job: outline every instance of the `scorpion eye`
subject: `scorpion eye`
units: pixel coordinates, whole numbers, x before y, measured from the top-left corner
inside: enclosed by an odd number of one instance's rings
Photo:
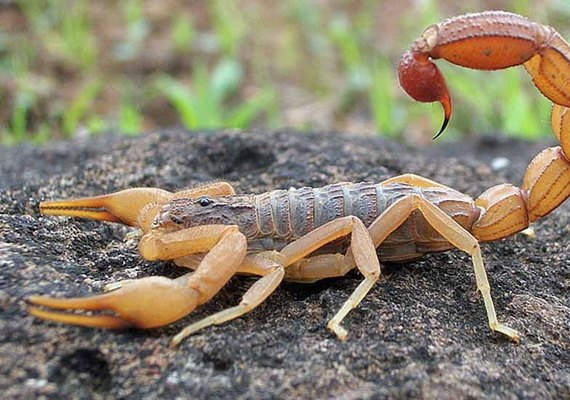
[[[205,207],[211,204],[212,204],[213,201],[209,198],[207,197],[202,197],[198,199],[198,203],[203,207]]]

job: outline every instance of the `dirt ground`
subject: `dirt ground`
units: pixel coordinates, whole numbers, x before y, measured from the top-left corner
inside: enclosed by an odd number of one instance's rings
[[[482,246],[499,319],[523,333],[521,344],[512,344],[488,330],[482,298],[477,294],[469,256],[456,251],[430,256],[414,263],[383,266],[384,276],[356,310],[347,316],[348,340],[340,343],[324,326],[362,278],[357,273],[308,285],[284,283],[262,306],[238,320],[205,330],[187,339],[176,351],[168,348],[169,339],[189,322],[235,304],[254,279],[236,276],[213,300],[182,321],[154,331],[106,331],[48,323],[26,316],[24,298],[32,294],[83,295],[98,291],[109,281],[153,275],[176,276],[183,272],[169,263],[143,261],[136,251],[137,237],[130,229],[114,224],[38,215],[40,200],[99,194],[135,186],[154,186],[174,190],[213,180],[227,179],[242,193],[305,185],[318,186],[339,181],[376,181],[407,172],[420,174],[472,195],[501,182],[519,183],[530,158],[546,145],[490,137],[456,144],[437,143],[428,149],[411,148],[376,137],[349,137],[327,133],[299,134],[284,130],[270,133],[254,132],[191,133],[173,130],[130,139],[103,135],[81,142],[57,143],[41,149],[28,146],[0,150],[0,390],[5,398],[125,398],[337,398],[350,399],[373,398],[570,398],[570,202],[566,202],[555,213],[535,224],[536,239],[522,235]]]

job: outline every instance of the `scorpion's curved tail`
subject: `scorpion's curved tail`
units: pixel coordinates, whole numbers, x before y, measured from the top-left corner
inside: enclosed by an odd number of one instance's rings
[[[539,91],[554,103],[551,120],[552,129],[560,142],[560,146],[545,149],[533,159],[526,171],[521,189],[508,184],[495,186],[481,195],[475,202],[483,212],[473,227],[473,234],[480,240],[486,241],[502,238],[526,228],[530,223],[554,210],[570,196],[570,46],[553,28],[536,23],[516,14],[498,11],[490,11],[456,17],[429,27],[403,56],[399,66],[399,77],[402,88],[415,100],[423,102],[439,101],[443,104],[445,116],[442,128],[436,137],[444,130],[451,116],[451,99],[444,78],[432,60],[440,58],[461,66],[483,70],[493,70],[506,68],[523,64]]]
[[[451,98],[442,74],[432,60],[442,58],[452,63],[469,68],[484,70],[493,70],[506,68],[523,64],[537,88],[554,103],[566,107],[570,107],[570,45],[551,27],[539,24],[519,15],[498,11],[489,11],[456,17],[428,27],[423,34],[402,57],[398,71],[401,86],[411,97],[420,102],[428,102],[439,101],[444,107],[444,123],[436,137],[443,132],[452,114]]]

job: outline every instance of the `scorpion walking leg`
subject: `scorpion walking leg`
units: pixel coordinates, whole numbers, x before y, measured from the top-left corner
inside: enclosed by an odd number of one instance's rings
[[[480,247],[477,239],[443,211],[420,196],[410,195],[396,202],[374,221],[369,230],[376,246],[380,244],[389,234],[394,229],[406,220],[414,210],[419,210],[433,228],[447,240],[457,248],[468,253],[472,257],[477,285],[482,294],[488,317],[489,325],[492,330],[502,333],[514,341],[520,340],[518,332],[498,322],[490,292],[490,288],[483,262]]]
[[[238,317],[250,311],[264,301],[280,284],[285,274],[288,280],[304,282],[312,282],[329,277],[341,276],[354,267],[354,259],[341,254],[325,254],[297,261],[285,270],[278,262],[273,260],[281,257],[277,252],[269,252],[246,257],[239,268],[239,272],[263,276],[244,295],[239,305],[222,311],[196,322],[185,328],[173,338],[172,345],[176,346],[186,337],[208,326],[219,324]],[[199,257],[186,256],[178,260],[185,266],[191,268],[199,261]]]
[[[484,266],[480,246],[476,238],[444,212],[423,198],[416,196],[411,196],[415,199],[413,209],[419,209],[430,224],[435,229],[447,240],[457,248],[470,254],[473,261],[476,280],[478,289],[482,294],[488,318],[489,324],[492,330],[499,332],[507,336],[512,340],[518,342],[520,337],[519,333],[515,330],[499,323],[497,319],[496,314],[490,292],[490,286]],[[405,174],[385,181],[383,184],[395,182],[400,182],[422,187],[445,186],[423,177],[412,174]],[[370,225],[371,235],[375,237],[374,228]]]
[[[297,282],[306,283],[310,283],[327,278],[343,276],[355,267],[355,260],[351,255],[347,255],[337,253],[333,254],[322,254],[308,258],[299,260],[288,267],[285,271],[285,280]]]
[[[341,254],[325,254],[297,261],[285,270],[281,264],[274,260],[281,258],[278,252],[268,252],[249,256],[243,260],[238,272],[258,275],[262,276],[244,295],[239,305],[219,312],[196,322],[185,328],[173,338],[171,345],[176,346],[186,337],[206,327],[223,323],[241,316],[258,306],[279,286],[285,274],[288,280],[304,282],[311,282],[329,277],[341,276],[354,267],[354,259]],[[186,256],[177,260],[177,264],[191,268],[199,261],[200,257]]]
[[[284,276],[284,269],[282,265],[275,261],[260,255],[252,255],[245,258],[242,263],[239,272],[245,272],[252,273],[263,276],[251,286],[246,292],[238,305],[221,311],[196,322],[186,327],[172,339],[171,345],[176,346],[186,337],[206,327],[223,323],[241,316],[252,310],[263,302],[279,285],[282,281]]]
[[[351,245],[354,251],[353,256],[357,267],[364,276],[364,280],[360,283],[341,309],[329,323],[328,327],[342,340],[346,339],[347,331],[340,326],[340,322],[349,311],[360,303],[363,298],[378,279],[381,273],[379,261],[377,257],[374,245],[369,233],[362,221],[354,216],[350,216],[331,221],[312,231],[303,237],[285,247],[281,252],[284,259],[283,264],[286,268],[324,245],[351,233]]]
[[[442,236],[457,248],[466,252],[471,255],[473,262],[475,275],[478,289],[482,294],[487,313],[490,328],[505,335],[515,342],[520,341],[520,334],[515,330],[498,322],[490,292],[490,286],[484,266],[480,246],[476,238],[450,217],[437,207],[423,199],[418,197],[419,208],[432,227],[438,231]]]

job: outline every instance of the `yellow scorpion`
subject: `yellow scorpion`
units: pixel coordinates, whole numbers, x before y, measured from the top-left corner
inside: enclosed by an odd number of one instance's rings
[[[108,285],[104,294],[86,298],[59,299],[41,296],[29,297],[30,313],[39,318],[71,324],[104,328],[159,327],[181,319],[214,296],[234,274],[249,274],[261,277],[246,292],[239,304],[191,324],[173,338],[174,345],[198,330],[236,318],[259,306],[284,280],[312,282],[325,278],[341,276],[356,267],[365,277],[327,326],[342,340],[348,333],[340,324],[347,314],[360,303],[381,275],[380,261],[405,261],[456,247],[468,253],[473,261],[477,286],[482,294],[490,328],[514,341],[520,340],[517,331],[500,323],[497,319],[484,266],[479,243],[503,238],[525,229],[534,221],[555,209],[570,196],[570,54],[569,44],[552,28],[507,12],[485,12],[457,17],[429,27],[403,56],[399,68],[400,84],[413,99],[425,102],[440,101],[446,115],[440,134],[445,128],[452,114],[451,99],[443,77],[432,60],[441,58],[465,67],[488,70],[500,69],[523,64],[539,90],[553,102],[552,127],[561,145],[545,149],[532,160],[525,174],[521,189],[507,183],[490,188],[475,200],[448,187],[419,176],[402,175],[380,183],[339,183],[320,188],[277,190],[261,194],[236,194],[230,184],[222,182],[173,193],[153,188],[134,188],[107,195],[73,200],[42,202],[40,208],[43,214],[72,216],[122,223],[140,228],[143,232],[139,247],[141,255],[148,260],[169,260],[195,271],[174,279],[155,277],[123,281]],[[64,313],[54,309],[108,311],[101,314]]]

